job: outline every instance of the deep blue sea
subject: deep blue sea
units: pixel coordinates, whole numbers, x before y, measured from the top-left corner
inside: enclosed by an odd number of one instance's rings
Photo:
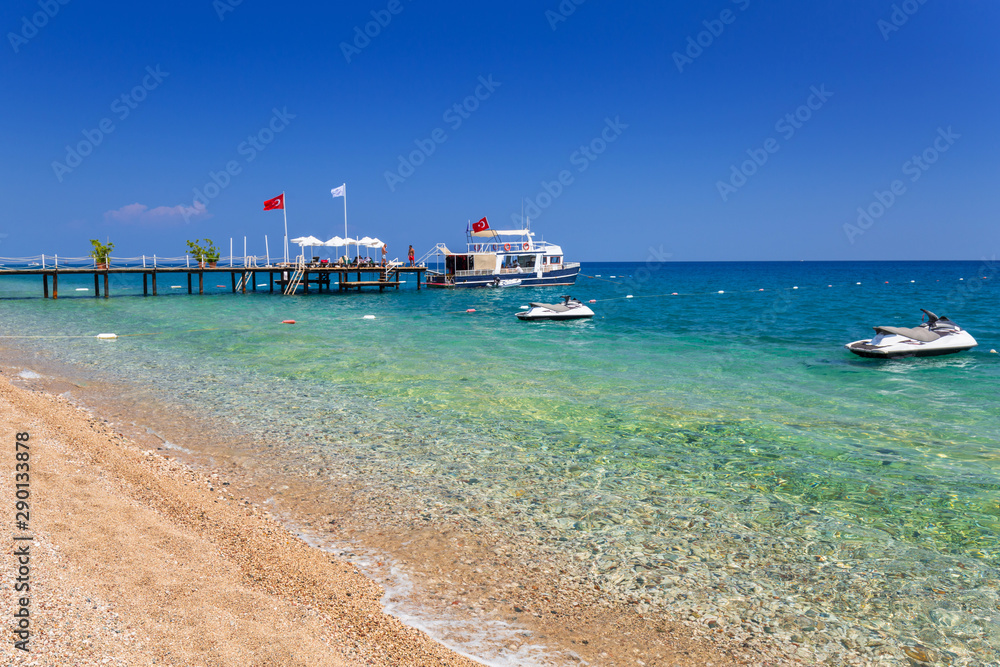
[[[606,559],[593,564],[594,581],[642,596],[650,608],[679,609],[678,587],[684,587],[686,604],[739,615],[763,586],[781,608],[768,610],[780,632],[824,635],[807,621],[825,613],[828,640],[844,627],[937,651],[957,664],[999,664],[1000,652],[1000,354],[1000,263],[980,262],[585,263],[575,287],[416,291],[412,283],[397,291],[283,297],[266,291],[233,296],[226,285],[201,298],[160,279],[160,296],[143,298],[141,280],[112,278],[112,299],[92,299],[92,279],[62,277],[59,300],[42,300],[40,280],[0,276],[0,333],[8,343],[32,347],[61,362],[97,369],[109,379],[161,386],[172,401],[237,422],[247,430],[283,439],[289,458],[351,453],[359,462],[353,472],[373,484],[403,484],[426,503],[493,508],[486,519],[501,527],[530,513],[532,531],[571,550],[598,543]],[[977,337],[977,349],[952,356],[879,361],[852,356],[843,344],[872,335],[872,325],[917,326],[921,307],[948,316]],[[595,301],[592,321],[524,323],[513,315],[530,301],[556,301],[561,293]],[[676,574],[676,546],[685,544],[686,575]],[[725,595],[707,589],[720,576],[732,585]],[[116,342],[93,339],[101,331],[118,333]],[[643,562],[642,578],[628,564]],[[450,493],[460,478],[465,494]]]

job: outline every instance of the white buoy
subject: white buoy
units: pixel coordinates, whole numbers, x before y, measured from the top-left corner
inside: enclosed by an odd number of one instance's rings
[[[529,309],[529,306],[523,305],[522,305],[518,308],[521,310],[525,310]]]
[[[172,285],[171,288],[174,289],[182,289],[182,286],[174,285]]]
[[[792,290],[793,289],[795,290],[799,289],[798,286],[793,286]]]
[[[612,275],[611,274],[610,278],[614,279],[618,277],[616,275]]]
[[[723,294],[726,293],[722,290],[719,290],[718,293],[719,294]]]
[[[634,298],[633,295],[630,294],[625,297],[626,299],[630,299]]]
[[[363,319],[369,320],[373,320],[377,318],[376,317],[375,315],[364,315]]]
[[[989,353],[996,354],[998,353],[996,349],[991,349]]]
[[[912,280],[909,282],[914,283],[915,283],[915,280]]]
[[[75,292],[76,291],[89,291],[89,288],[76,288]]]
[[[260,283],[262,284],[257,284],[258,287],[264,287],[268,285],[267,283]]]
[[[861,282],[857,282],[856,285],[861,285]]]
[[[110,340],[117,339],[117,334],[113,333],[101,333],[96,336],[97,339],[106,340]]]

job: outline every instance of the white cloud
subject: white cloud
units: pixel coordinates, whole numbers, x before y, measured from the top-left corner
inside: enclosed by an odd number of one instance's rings
[[[173,207],[161,206],[151,209],[144,204],[136,203],[123,206],[116,210],[107,211],[104,215],[106,221],[128,224],[169,224],[186,223],[199,219],[206,219],[212,216],[201,202],[196,201],[190,206],[178,205]]]

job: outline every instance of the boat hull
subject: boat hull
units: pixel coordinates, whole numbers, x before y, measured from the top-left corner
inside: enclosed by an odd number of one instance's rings
[[[932,342],[926,343],[918,342],[897,336],[880,340],[877,345],[872,343],[878,339],[869,339],[861,340],[850,343],[845,346],[851,352],[861,357],[884,359],[911,357],[922,357],[939,356],[958,353],[974,348],[978,344],[968,332],[963,331],[956,334],[945,336]]]
[[[521,280],[519,287],[558,286],[567,286],[574,285],[580,270],[579,266],[543,272],[540,277],[535,273],[526,273],[514,274],[510,273],[498,274],[439,276],[440,280],[434,280],[434,276],[425,283],[428,287],[488,287],[493,286],[496,280],[505,281],[515,279]]]

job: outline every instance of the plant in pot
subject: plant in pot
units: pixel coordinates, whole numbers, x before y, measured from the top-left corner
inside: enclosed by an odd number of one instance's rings
[[[194,241],[187,240],[189,252],[198,262],[200,267],[204,268],[207,263],[210,268],[216,268],[220,256],[220,252],[211,239],[206,238],[204,247],[201,244],[201,240],[197,239]]]
[[[109,256],[115,245],[111,242],[103,243],[96,239],[90,239],[93,248],[89,255],[95,261],[95,268],[100,269],[107,269],[109,265]]]

